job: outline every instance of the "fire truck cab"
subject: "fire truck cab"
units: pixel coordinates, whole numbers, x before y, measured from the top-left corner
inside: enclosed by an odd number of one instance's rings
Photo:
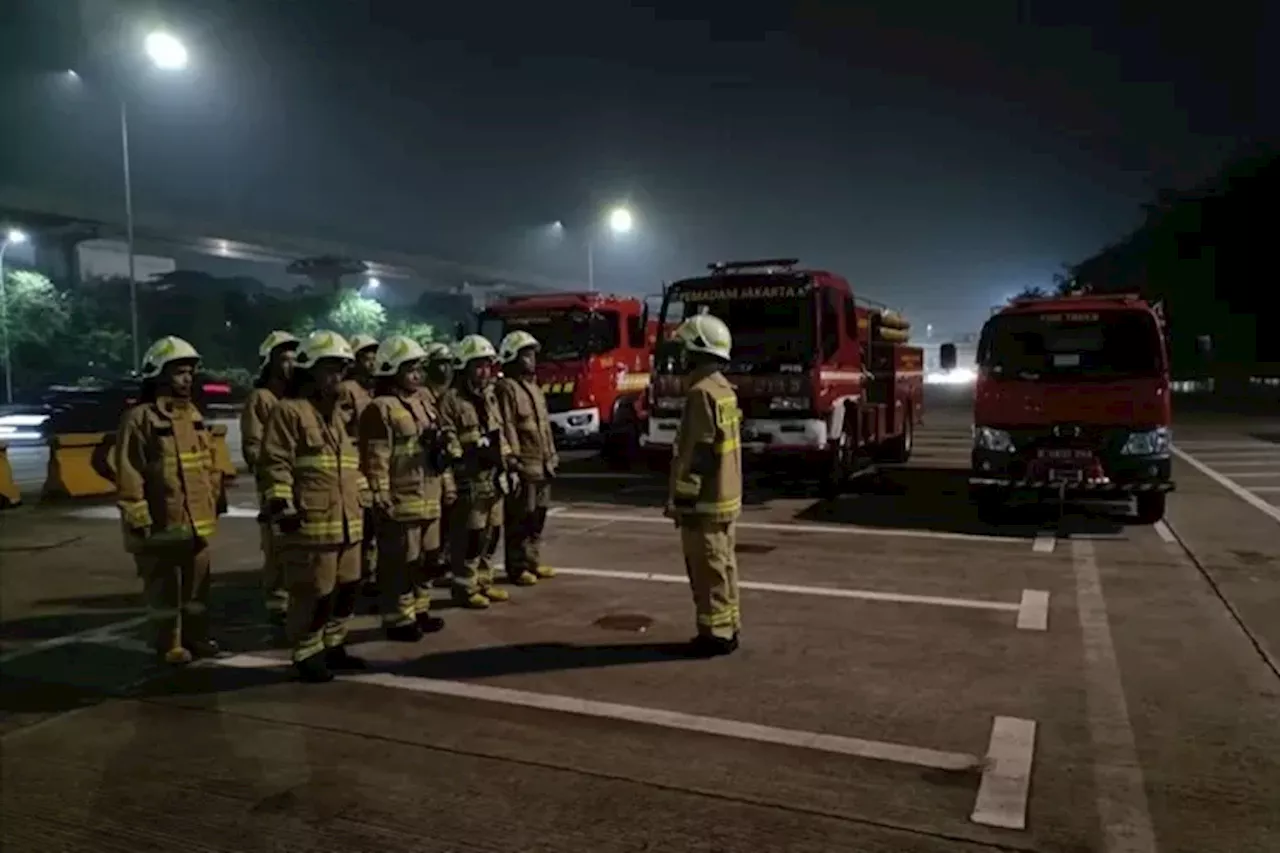
[[[552,428],[558,447],[598,447],[612,460],[625,463],[634,457],[642,427],[643,395],[649,381],[652,337],[645,320],[646,309],[641,299],[588,292],[565,292],[508,297],[491,304],[480,314],[478,331],[497,346],[505,335],[516,330],[528,331],[541,343],[536,377],[546,396]]]
[[[923,414],[923,351],[907,345],[908,325],[897,313],[856,298],[846,279],[826,271],[798,268],[796,258],[711,263],[708,275],[677,281],[664,289],[659,325],[668,330],[696,313],[709,313],[726,322],[733,336],[732,360],[723,371],[737,391],[742,412],[741,437],[746,466],[760,470],[779,469],[795,476],[820,480],[829,491],[838,490],[849,477],[872,468],[878,462],[906,462],[912,451],[914,431]],[[641,443],[654,461],[670,457],[683,406],[683,350],[665,334],[655,353],[654,378],[648,393],[648,430]]]
[[[979,339],[970,494],[982,515],[998,521],[1001,509],[1012,500],[1028,496],[1032,501],[1134,498],[1139,523],[1154,523],[1164,516],[1167,493],[1173,490],[1170,379],[1164,325],[1159,311],[1136,295],[1082,295],[1017,301],[1001,310],[986,322]]]

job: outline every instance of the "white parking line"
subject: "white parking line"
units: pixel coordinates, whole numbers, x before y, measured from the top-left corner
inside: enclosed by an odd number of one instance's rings
[[[1269,503],[1197,459],[1192,455],[1174,447],[1173,452],[1183,461],[1228,490],[1236,496],[1250,505],[1271,517],[1276,522],[1280,523],[1280,508]]]
[[[925,530],[890,528],[877,528],[851,525],[847,526],[739,521],[735,526],[740,529],[768,530],[782,532],[803,532],[821,534],[854,535],[875,535],[888,537],[911,538],[969,542],[1025,544],[1027,539],[1013,536],[967,534]],[[554,514],[559,518],[592,521],[610,521],[672,525],[672,520],[660,516],[637,514],[614,514],[577,511],[567,508]]]
[[[1104,837],[1102,849],[1106,853],[1156,853],[1157,848],[1140,764],[1111,633],[1100,575],[1092,542],[1075,540],[1071,545],[1077,592],[1077,606],[1085,654],[1084,674],[1088,723],[1093,747],[1095,797]]]
[[[114,505],[98,505],[70,510],[62,514],[74,518],[88,520],[118,520],[120,516],[120,510]],[[259,515],[259,509],[248,507],[232,506],[220,517],[225,518],[252,518],[256,519]]]
[[[149,618],[144,615],[99,627],[24,645],[0,654],[0,665],[34,654],[68,645],[79,643],[95,643],[115,639],[115,635],[146,623]]]
[[[642,724],[889,762],[950,771],[971,770],[983,765],[977,755],[943,751],[900,744],[788,729],[659,709],[582,699],[569,696],[539,693],[472,683],[379,673],[353,675],[338,675],[336,680],[428,694],[447,696]],[[249,655],[239,655],[210,662],[217,666],[257,669],[288,666],[287,660]]]
[[[973,811],[970,819],[975,823],[1008,829],[1025,830],[1036,730],[1036,722],[1025,719],[997,716],[994,720],[986,761]]]
[[[1012,612],[1017,614],[1017,628],[1025,630],[1047,631],[1048,591],[1024,590],[1020,603],[886,592],[878,591],[741,580],[738,585],[742,589],[802,595],[958,608],[999,612]],[[555,566],[557,573],[562,575],[642,581],[684,585],[688,583],[686,575],[587,568],[570,568]]]
[[[1033,552],[1040,553],[1051,553],[1055,550],[1057,538],[1055,533],[1051,531],[1042,531],[1037,533],[1034,539],[1032,548]]]
[[[1166,543],[1173,544],[1177,541],[1175,536],[1165,521],[1161,520],[1154,525],[1155,531],[1160,538]]]

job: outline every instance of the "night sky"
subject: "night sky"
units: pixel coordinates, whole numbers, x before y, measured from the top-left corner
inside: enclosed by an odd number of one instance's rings
[[[596,257],[600,289],[649,292],[718,258],[789,255],[845,273],[861,294],[904,306],[917,320],[948,330],[974,328],[992,303],[1029,284],[1046,284],[1064,261],[1080,260],[1130,229],[1157,188],[1194,184],[1248,145],[1279,134],[1280,68],[1260,47],[1280,42],[1280,4],[1249,0],[1219,4],[1017,2],[747,3],[654,2],[434,3],[409,0],[187,0],[155,4],[104,0],[3,0],[0,182],[113,205],[119,197],[118,139],[112,92],[125,92],[133,111],[136,204],[140,213],[163,211],[204,223],[330,238],[585,280],[582,232],[617,200],[632,204],[638,228],[623,239],[603,238]],[[137,61],[141,35],[161,23],[188,43],[189,69],[165,75]],[[559,240],[543,224],[560,219],[571,227]],[[83,72],[78,82],[58,72],[71,66]]]

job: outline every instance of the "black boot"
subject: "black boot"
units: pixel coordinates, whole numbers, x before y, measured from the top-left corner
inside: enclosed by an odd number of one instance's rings
[[[422,634],[426,634],[438,632],[445,627],[445,623],[443,619],[428,612],[417,613],[415,618],[416,624]]]
[[[385,628],[385,634],[388,640],[395,642],[410,643],[415,643],[422,639],[423,633],[416,621],[403,624],[397,625],[387,625]]]
[[[359,671],[368,669],[368,664],[365,659],[351,654],[345,643],[325,650],[325,663],[330,670],[339,672],[346,671]]]
[[[691,640],[688,646],[688,652],[691,657],[700,658],[712,658],[731,654],[738,649],[739,641],[737,636],[727,639],[705,635],[698,635]]]
[[[306,683],[326,683],[334,680],[334,675],[326,662],[327,654],[317,653],[298,661],[294,661],[294,666],[301,680]]]

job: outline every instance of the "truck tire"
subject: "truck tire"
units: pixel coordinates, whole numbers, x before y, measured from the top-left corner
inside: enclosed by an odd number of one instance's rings
[[[1004,496],[999,490],[988,487],[971,487],[969,493],[970,503],[975,507],[979,520],[985,524],[998,526],[1007,518],[1008,510]]]
[[[903,433],[887,444],[884,459],[887,463],[902,464],[909,461],[914,448],[914,412],[909,406],[906,411]]]
[[[1144,493],[1137,495],[1136,504],[1136,523],[1144,525],[1152,525],[1162,520],[1166,512],[1167,494],[1162,492]]]

